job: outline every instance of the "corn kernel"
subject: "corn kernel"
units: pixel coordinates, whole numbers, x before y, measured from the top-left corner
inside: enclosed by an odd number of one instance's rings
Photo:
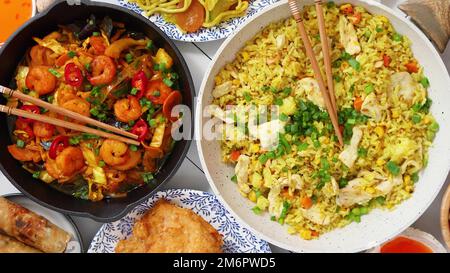
[[[429,116],[425,116],[422,120],[424,124],[430,124],[432,121],[430,117]]]
[[[258,153],[260,150],[260,146],[257,144],[253,143],[250,145],[250,149],[249,149],[251,153]]]
[[[398,118],[400,115],[399,111],[395,109],[396,110],[392,110],[392,117],[394,118]]]
[[[384,133],[384,128],[380,126],[378,126],[375,128],[375,132],[380,138],[383,137],[385,132]]]
[[[222,84],[222,80],[221,76],[217,75],[215,78],[215,82],[217,86],[218,85]]]
[[[376,162],[377,165],[379,166],[383,166],[385,163],[386,162],[382,159],[378,159]]]
[[[309,230],[302,230],[300,231],[300,235],[303,239],[307,240],[311,240],[312,236],[311,235],[311,231]]]
[[[406,184],[410,184],[411,180],[411,177],[409,175],[405,175],[404,178],[405,185]]]
[[[249,60],[250,57],[248,52],[244,51],[242,54],[243,60],[245,61]]]
[[[251,191],[248,195],[248,199],[253,202],[256,203],[257,200],[255,191]]]

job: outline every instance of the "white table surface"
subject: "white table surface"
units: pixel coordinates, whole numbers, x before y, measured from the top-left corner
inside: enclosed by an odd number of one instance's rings
[[[204,75],[212,58],[223,41],[223,40],[205,43],[190,43],[176,42],[176,44],[183,55],[190,69],[197,93]],[[211,191],[211,190],[202,169],[195,143],[192,144],[186,158],[175,176],[162,189],[181,188],[189,188],[204,191]],[[440,231],[439,216],[440,205],[444,189],[441,192],[426,212],[415,222],[413,226],[434,235],[439,241],[443,242],[442,236]],[[74,217],[73,218],[79,229],[83,238],[85,250],[87,249],[92,239],[102,224],[86,218]],[[0,174],[0,195],[19,192],[7,179],[1,172]],[[448,70],[450,71],[450,46],[447,46],[447,50],[442,56]],[[394,8],[399,0],[384,0],[383,3]],[[286,252],[286,250],[271,245],[273,252]],[[448,176],[444,188],[445,190],[450,183],[450,176]],[[103,2],[118,2],[115,0],[97,0]]]

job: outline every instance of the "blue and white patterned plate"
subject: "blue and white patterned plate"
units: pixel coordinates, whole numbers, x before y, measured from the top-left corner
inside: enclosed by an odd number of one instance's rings
[[[177,189],[158,192],[145,202],[139,205],[122,219],[112,223],[104,224],[97,233],[90,245],[88,253],[113,253],[118,241],[125,239],[131,235],[134,224],[139,219],[159,200],[163,198],[181,207],[190,209],[199,215],[213,226],[223,237],[224,242],[223,251],[226,253],[272,253],[268,243],[254,236],[251,231],[239,224],[214,195],[210,193],[186,189]]]
[[[164,20],[161,15],[157,14],[148,18],[172,39],[187,42],[207,42],[226,38],[236,29],[254,15],[264,8],[280,0],[251,0],[246,13],[244,16],[231,19],[222,23],[215,27],[211,28],[203,28],[194,33],[182,33],[175,25]],[[143,10],[139,8],[136,4],[130,3],[126,0],[118,0],[119,4],[140,14],[143,15]]]

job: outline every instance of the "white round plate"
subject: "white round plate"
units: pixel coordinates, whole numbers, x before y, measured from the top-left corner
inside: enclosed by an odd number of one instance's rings
[[[231,19],[218,25],[218,26],[210,28],[203,28],[194,33],[182,33],[175,25],[164,20],[162,16],[158,14],[149,17],[149,20],[153,22],[157,26],[167,35],[174,40],[189,42],[207,42],[226,38],[232,34],[237,28],[245,23],[257,13],[271,4],[278,2],[280,0],[251,0],[248,9],[244,16]],[[144,16],[142,11],[135,3],[130,3],[126,0],[118,0],[118,3],[122,6],[132,10]]]
[[[271,253],[268,243],[254,236],[251,231],[239,224],[235,219],[225,208],[214,195],[210,193],[186,189],[176,189],[158,192],[145,202],[139,205],[123,218],[113,223],[104,224],[96,234],[89,248],[88,253],[114,253],[115,248],[119,240],[125,239],[131,235],[134,224],[139,219],[159,200],[163,198],[183,208],[190,209],[196,213],[212,225],[223,237],[224,242],[223,251],[226,253]]]
[[[433,101],[431,111],[440,125],[440,129],[429,152],[429,159],[428,166],[420,175],[420,180],[416,185],[415,191],[411,198],[402,203],[392,211],[380,210],[375,210],[362,218],[361,223],[353,223],[341,229],[336,229],[321,236],[317,239],[308,241],[302,239],[297,235],[289,235],[286,227],[270,220],[268,215],[260,216],[254,214],[250,209],[255,205],[241,196],[234,183],[229,182],[234,173],[233,167],[221,162],[220,142],[201,138],[203,124],[208,120],[200,112],[213,101],[211,93],[214,87],[214,78],[224,65],[233,61],[239,50],[263,28],[272,22],[276,22],[288,18],[291,14],[286,0],[283,0],[260,13],[250,21],[243,25],[230,37],[222,44],[214,58],[201,86],[197,108],[195,129],[198,149],[203,169],[213,190],[231,212],[264,240],[283,248],[298,252],[357,252],[379,245],[400,233],[412,224],[423,214],[438,194],[449,172],[450,166],[450,114],[448,98],[450,97],[450,77],[439,54],[424,34],[413,24],[402,15],[374,1],[366,0],[336,0],[337,4],[350,3],[364,7],[371,13],[386,16],[392,23],[398,32],[409,37],[412,42],[412,50],[419,63],[424,66],[424,70],[431,83],[429,95]],[[299,8],[307,4],[313,4],[313,0],[298,1]]]
[[[81,236],[76,226],[71,218],[62,214],[48,209],[42,206],[31,200],[22,194],[10,194],[2,196],[10,201],[20,205],[41,216],[45,218],[49,221],[70,234],[71,238],[67,246],[65,253],[83,253],[83,245],[82,241]]]

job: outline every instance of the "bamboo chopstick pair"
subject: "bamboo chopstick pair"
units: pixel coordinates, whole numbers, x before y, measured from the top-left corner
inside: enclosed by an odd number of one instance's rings
[[[90,118],[57,106],[15,90],[10,89],[0,85],[0,92],[7,95],[32,104],[42,107],[51,111],[73,119],[80,122],[89,124],[109,131],[120,135],[114,134],[95,129],[78,124],[38,114],[33,113],[23,110],[10,107],[4,105],[0,105],[0,112],[3,112],[9,115],[14,115],[35,120],[40,121],[61,127],[86,133],[97,135],[101,137],[108,138],[139,146],[141,144],[136,140],[138,136],[129,132],[125,131],[121,129]]]
[[[300,11],[295,0],[288,0],[289,7],[298,26],[299,31],[305,47],[307,55],[311,62],[314,73],[323,97],[324,101],[335,131],[337,137],[341,146],[343,145],[343,138],[339,126],[337,115],[337,108],[333,83],[330,52],[326,30],[323,9],[321,0],[315,0],[315,3],[319,25],[319,29],[322,48],[324,59],[325,70],[327,78],[327,87],[322,76],[321,71],[303,22],[303,18],[301,16]]]

